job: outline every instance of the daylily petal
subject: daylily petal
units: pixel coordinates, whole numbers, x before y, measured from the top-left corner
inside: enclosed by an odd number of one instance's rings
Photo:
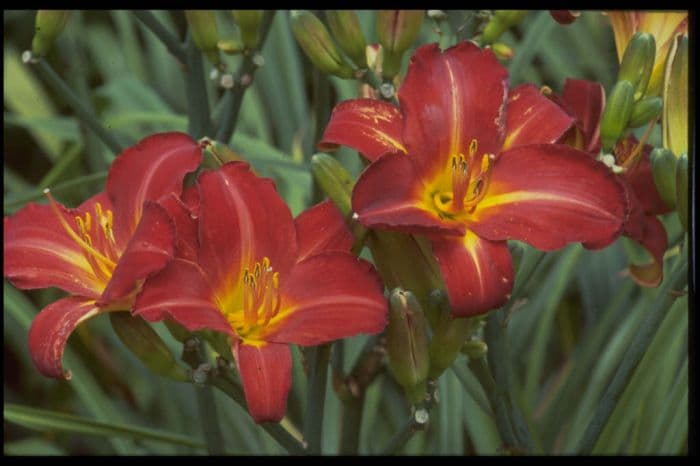
[[[42,374],[48,377],[71,379],[70,371],[64,371],[62,364],[62,358],[67,341],[72,332],[80,323],[97,314],[99,310],[94,300],[72,296],[57,301],[45,307],[34,319],[29,331],[28,341],[30,354],[35,365]]]
[[[98,298],[107,283],[96,276],[81,247],[67,232],[56,214],[50,206],[30,203],[12,216],[4,218],[4,275],[17,287],[23,289],[45,288],[55,286],[76,295]],[[74,218],[82,213],[75,209],[67,209],[59,204],[55,204],[68,226],[77,232],[77,226]]]
[[[570,10],[549,10],[550,14],[554,20],[563,25],[567,25],[573,23],[580,15],[580,13],[575,13]]]
[[[509,298],[513,285],[514,273],[510,254],[505,241],[491,241],[483,239],[469,231],[461,237],[443,235],[431,237],[432,249],[441,271],[446,286],[453,317],[466,317],[482,314],[505,304]]]
[[[174,223],[175,229],[175,253],[176,257],[182,258],[193,262],[197,260],[198,238],[198,224],[196,219],[191,211],[183,201],[172,192],[159,200],[158,203],[165,208]],[[196,188],[193,192],[196,192]]]
[[[199,223],[199,262],[210,278],[213,287],[228,286],[242,276],[244,268],[251,267],[256,262],[268,257],[273,268],[282,275],[296,262],[298,248],[294,223],[289,209],[276,191],[274,184],[271,180],[258,177],[249,171],[247,163],[232,162],[224,165],[218,170],[201,173],[198,181],[200,202]]]
[[[326,200],[304,211],[295,218],[295,223],[299,247],[297,262],[324,251],[334,250],[349,251],[353,243],[353,237],[341,213],[332,201]]]
[[[270,331],[264,336],[267,341],[305,345],[316,345],[362,333],[378,333],[385,327],[387,320],[387,303],[382,291],[383,287],[381,280],[371,264],[348,253],[335,251],[323,252],[298,263],[280,283],[281,288],[282,310],[270,323]]]
[[[270,343],[258,347],[240,343],[234,347],[234,351],[238,368],[244,391],[248,410],[255,423],[270,422],[278,422],[285,416],[287,396],[291,386],[291,351],[287,345]]]
[[[403,120],[400,110],[396,107],[386,102],[372,99],[354,99],[341,102],[334,108],[321,140],[318,145],[319,150],[326,151],[336,150],[339,145],[348,146],[358,151],[371,161],[386,153],[395,152],[407,152],[401,139]]]
[[[490,50],[481,48],[465,40],[441,53],[437,44],[430,44],[418,48],[411,58],[406,78],[398,93],[404,120],[403,139],[409,154],[415,161],[421,175],[430,180],[436,170],[444,169],[453,155],[467,154],[472,139],[478,140],[478,153],[498,153],[502,146],[505,126],[505,103],[508,90],[507,83],[507,72]]]
[[[566,112],[542,94],[534,85],[526,84],[517,87],[510,92],[508,98],[506,121],[506,135],[503,150],[527,144],[546,143],[554,143],[572,126],[573,120]]]
[[[565,110],[576,119],[576,125],[582,133],[583,139],[583,145],[582,150],[594,154],[598,154],[601,148],[600,133],[600,122],[605,104],[605,91],[601,84],[585,80],[573,79],[567,79],[563,90],[562,99]]]
[[[175,241],[175,227],[172,219],[163,206],[151,201],[145,201],[143,209],[143,214],[140,222],[119,261],[104,292],[98,301],[98,305],[103,306],[125,297],[134,291],[138,281],[160,270],[174,257]]]
[[[624,188],[613,173],[604,165],[583,152],[563,145],[532,145],[519,147],[503,152],[494,167],[485,197],[477,206],[468,225],[478,235],[491,240],[517,239],[528,243],[542,250],[552,250],[560,248],[570,242],[594,242],[609,238],[621,231],[629,209]]]
[[[353,189],[352,200],[353,209],[359,216],[359,222],[368,227],[375,227],[411,233],[434,233],[463,234],[464,226],[448,219],[441,218],[438,213],[425,206],[423,198],[426,189],[416,171],[409,156],[401,154],[387,154],[374,162],[364,170]]]
[[[133,309],[133,313],[142,317],[146,320],[153,322],[161,321],[166,318],[171,318],[192,331],[205,328],[232,334],[231,326],[218,309],[205,273],[197,264],[181,259],[174,259],[165,269],[148,279],[144,284],[141,292],[137,295]]]
[[[118,245],[123,248],[129,240],[136,228],[142,215],[143,205],[146,200],[155,201],[171,191],[179,195],[182,191],[182,182],[185,175],[195,170],[201,161],[202,153],[200,146],[190,137],[183,133],[172,132],[152,135],[143,139],[137,144],[126,149],[112,163],[106,183],[106,189],[114,205],[114,233]]]
[[[630,265],[630,275],[639,285],[650,287],[655,287],[659,285],[663,278],[663,257],[668,245],[667,235],[663,225],[654,215],[644,215],[641,227],[641,235],[635,234],[634,236],[626,231],[625,233],[638,242],[649,252],[652,257],[652,262],[644,265]]]

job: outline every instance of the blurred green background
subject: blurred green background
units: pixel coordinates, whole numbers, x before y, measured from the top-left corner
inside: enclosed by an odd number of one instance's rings
[[[74,374],[70,382],[45,379],[32,367],[27,348],[27,334],[32,318],[42,307],[62,296],[58,290],[20,291],[4,281],[4,454],[204,454],[202,427],[191,385],[167,380],[149,372],[117,339],[106,315],[87,321],[71,338],[63,362]],[[605,251],[591,252],[574,245],[547,256],[527,282],[523,295],[527,300],[509,314],[506,335],[509,346],[503,365],[510,375],[510,391],[532,433],[536,453],[572,453],[658,290],[640,289],[619,273],[642,252],[624,238]],[[125,148],[155,131],[187,131],[187,103],[183,72],[163,44],[128,11],[76,11],[46,60]],[[78,119],[61,95],[57,95],[33,66],[24,65],[19,57],[32,43],[35,11],[4,11],[4,215],[11,215],[28,202],[41,199],[42,188],[50,187],[58,200],[72,207],[101,189],[114,153]],[[333,103],[358,96],[358,83],[318,74],[292,39],[288,11],[278,11],[262,52],[265,62],[245,95],[236,131],[229,144],[262,174],[273,178],[294,215],[312,204],[312,182],[308,164]],[[687,297],[675,301],[595,446],[594,453],[687,453],[688,422]],[[528,81],[560,91],[567,77],[597,80],[610,89],[618,67],[612,31],[607,18],[598,12],[585,12],[573,25],[559,25],[545,10],[531,13],[501,38],[516,54],[508,63],[511,86]],[[462,357],[439,380],[440,401],[431,414],[430,428],[415,435],[400,452],[410,454],[504,454],[504,449],[484,392]],[[400,388],[385,370],[367,391],[360,441],[360,453],[378,453],[411,414]],[[284,450],[235,403],[215,393],[227,452],[238,454],[284,454]],[[293,388],[288,401],[288,416],[295,425],[302,426],[307,382],[300,348],[294,348]],[[472,23],[475,12],[449,11],[449,25],[425,20],[417,45],[437,41],[450,42],[449,32]],[[328,382],[322,452],[338,452],[340,403]],[[153,11],[159,21],[182,40],[187,26],[182,11]],[[125,428],[111,430],[20,409],[32,407]],[[215,80],[205,80],[213,121],[220,117],[222,91]],[[355,176],[363,169],[357,153],[341,147],[336,156]],[[375,11],[358,12],[368,43],[376,42]],[[344,357],[346,371],[362,348],[365,337],[347,340]],[[222,36],[236,34],[229,13],[219,12],[216,20]],[[682,233],[675,216],[665,219],[671,245],[678,244]],[[182,347],[160,325],[154,326],[178,357]],[[331,97],[324,106],[319,104],[317,86],[327,78]],[[241,57],[227,57],[228,70],[236,70]],[[203,71],[207,77],[212,66],[205,60]]]

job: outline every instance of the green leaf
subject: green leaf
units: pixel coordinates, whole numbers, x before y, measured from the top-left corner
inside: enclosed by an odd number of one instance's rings
[[[4,454],[8,455],[25,456],[59,456],[66,455],[66,452],[49,441],[39,437],[31,437],[25,439],[9,442],[4,444]]]

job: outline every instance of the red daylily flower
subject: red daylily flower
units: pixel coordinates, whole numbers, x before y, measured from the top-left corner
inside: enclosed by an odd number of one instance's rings
[[[32,359],[39,371],[46,376],[70,379],[70,372],[63,369],[61,362],[66,342],[77,325],[99,313],[130,308],[139,285],[146,277],[162,268],[172,259],[176,233],[174,225],[166,208],[155,201],[169,193],[181,194],[183,176],[197,168],[201,160],[201,149],[189,136],[179,133],[166,133],[150,136],[121,153],[112,164],[107,179],[105,192],[101,192],[74,209],[67,208],[55,201],[47,190],[48,205],[31,203],[12,216],[4,218],[4,276],[19,289],[35,289],[55,286],[71,294],[47,306],[35,317],[29,332],[29,346]]]
[[[630,214],[624,225],[624,234],[642,245],[652,256],[652,262],[644,265],[630,265],[630,274],[639,285],[654,287],[661,283],[663,276],[663,255],[668,245],[667,235],[664,226],[655,216],[672,211],[663,201],[658,193],[651,169],[650,156],[653,147],[647,144],[638,149],[639,143],[634,136],[630,136],[616,145],[614,149],[615,163],[625,169],[618,175],[626,191],[631,208]],[[598,155],[601,145],[599,134],[600,123],[605,105],[605,92],[601,84],[584,80],[567,79],[561,98],[555,98],[572,117],[576,118],[575,134],[564,137],[571,144],[588,152],[594,157]],[[631,161],[634,150],[640,151]]]
[[[328,150],[343,144],[358,150],[374,162],[362,173],[353,191],[352,206],[365,226],[429,235],[433,253],[439,263],[454,315],[461,317],[484,313],[505,303],[511,293],[514,272],[505,240],[521,240],[543,250],[555,250],[571,242],[583,242],[600,247],[610,244],[619,233],[628,210],[623,188],[602,163],[571,147],[553,144],[570,128],[574,120],[531,85],[523,85],[508,91],[507,72],[490,50],[483,50],[468,41],[441,52],[436,44],[419,47],[412,58],[404,84],[399,90],[400,109],[380,101],[361,99],[342,102],[334,110],[319,147]]]
[[[150,321],[172,318],[190,330],[205,328],[230,334],[232,347],[242,382],[250,414],[256,422],[279,421],[286,411],[286,399],[291,383],[291,355],[288,344],[317,345],[363,332],[374,333],[381,331],[386,323],[387,306],[380,279],[369,263],[350,254],[352,238],[339,211],[328,201],[307,210],[294,219],[270,179],[256,177],[243,162],[230,162],[215,171],[206,171],[198,178],[196,195],[188,193],[189,198],[198,197],[196,235],[193,231],[188,239],[196,254],[196,259],[177,258],[145,284],[136,301],[134,313]]]

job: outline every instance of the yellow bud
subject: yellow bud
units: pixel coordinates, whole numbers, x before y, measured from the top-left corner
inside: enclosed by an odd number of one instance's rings
[[[688,108],[689,102],[688,89],[689,85],[688,74],[688,37],[684,35],[675,38],[666,66],[663,94],[664,108],[662,122],[662,137],[664,147],[668,148],[678,157],[681,153],[688,152]]]
[[[497,58],[504,60],[509,60],[513,58],[514,54],[512,48],[505,44],[500,42],[498,42],[491,45],[491,48]]]
[[[38,10],[35,19],[35,34],[32,41],[32,52],[37,55],[43,56],[51,49],[56,39],[64,29],[69,16],[70,12],[66,10]]]
[[[220,59],[218,45],[218,32],[214,12],[211,10],[185,10],[185,16],[187,21],[194,41],[197,46],[205,55],[210,62],[216,66],[220,65]]]
[[[253,49],[258,46],[259,36],[259,27],[264,14],[263,10],[232,10],[232,14],[240,29],[242,42],[248,48]]]

